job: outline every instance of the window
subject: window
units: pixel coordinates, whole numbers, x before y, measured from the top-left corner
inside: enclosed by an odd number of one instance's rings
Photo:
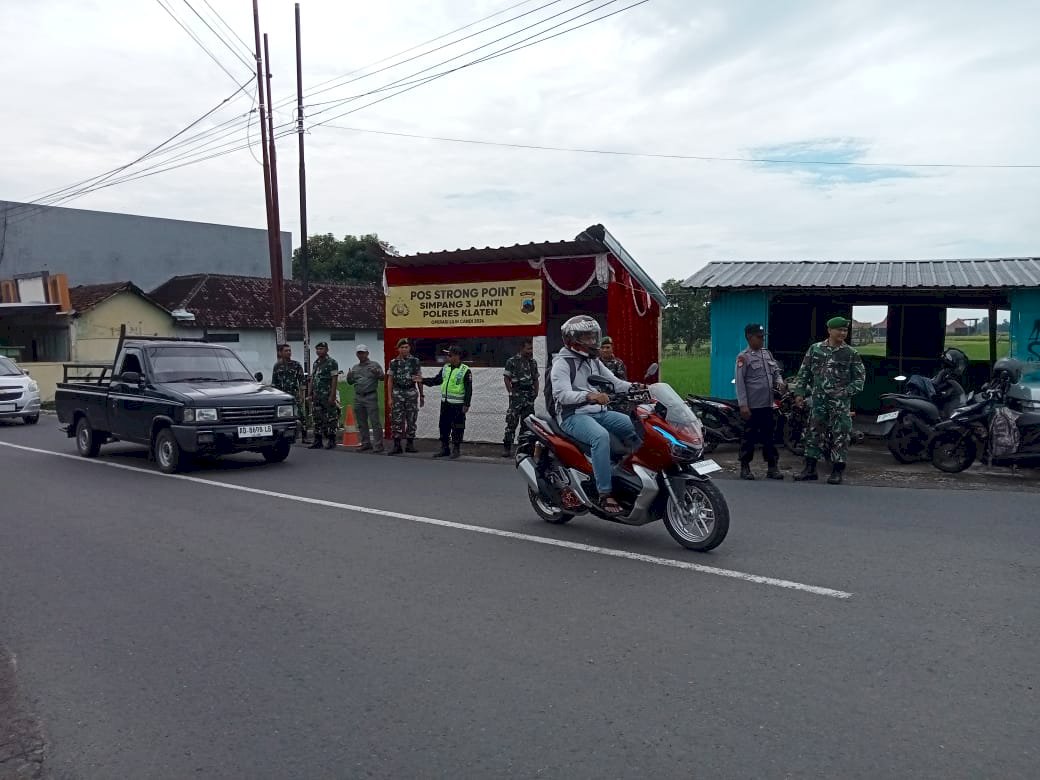
[[[143,374],[142,366],[140,360],[139,353],[132,351],[125,353],[118,375],[128,372]]]
[[[205,382],[219,382],[252,381],[252,375],[235,353],[228,349],[194,346],[153,348],[148,351],[156,382],[177,382],[182,381]]]
[[[332,331],[330,335],[330,341],[354,341],[356,334],[352,331]]]
[[[238,343],[240,340],[240,335],[237,333],[207,333],[204,338],[204,341],[211,343]]]

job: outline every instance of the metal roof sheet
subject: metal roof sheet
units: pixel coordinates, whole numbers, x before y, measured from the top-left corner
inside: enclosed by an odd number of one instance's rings
[[[803,288],[877,289],[910,288],[941,290],[1040,287],[1040,258],[991,258],[912,261],[722,261],[710,263],[683,282],[683,287],[700,288]]]

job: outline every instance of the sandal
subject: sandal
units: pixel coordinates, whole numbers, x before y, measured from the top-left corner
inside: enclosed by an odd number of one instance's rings
[[[599,506],[604,513],[611,516],[621,515],[624,511],[618,502],[610,495],[600,497]]]

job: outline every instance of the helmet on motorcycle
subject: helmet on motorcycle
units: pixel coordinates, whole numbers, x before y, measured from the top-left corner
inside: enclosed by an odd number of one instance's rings
[[[968,359],[964,352],[956,348],[948,348],[943,353],[941,357],[941,365],[958,376],[963,376],[968,367]]]
[[[601,339],[601,329],[599,323],[592,317],[588,315],[578,315],[567,320],[561,327],[561,334],[565,346],[578,353],[593,358],[598,356]]]

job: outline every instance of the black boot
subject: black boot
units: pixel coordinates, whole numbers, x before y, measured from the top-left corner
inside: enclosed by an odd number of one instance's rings
[[[766,475],[768,479],[779,480],[783,480],[784,476],[779,469],[777,463],[773,462],[773,463],[768,464],[767,473]]]
[[[415,453],[419,451],[415,447],[413,438],[409,438],[406,443],[405,452],[410,453]]]
[[[439,451],[432,456],[435,458],[444,458],[449,456],[450,452],[449,447],[447,443],[442,442],[441,447]]]
[[[450,459],[458,459],[460,456],[460,444],[454,442],[451,449]]]
[[[313,443],[307,448],[314,450],[323,448],[323,441],[321,435],[315,434]]]
[[[740,478],[746,480],[754,480],[755,477],[750,468],[750,464],[745,462],[740,462]]]
[[[806,457],[803,469],[800,473],[794,476],[794,481],[815,481],[818,479],[817,468],[817,459]]]
[[[402,454],[401,440],[399,438],[395,438],[393,448],[386,455],[391,456]]]
[[[507,458],[512,457],[512,440],[503,440],[503,448],[504,448],[502,456],[503,458]]]
[[[330,450],[335,449],[337,445],[335,435],[334,435],[327,438],[325,442],[325,449]]]
[[[827,481],[828,484],[835,485],[840,485],[843,481],[843,473],[845,469],[845,463],[841,462],[836,462],[832,464],[832,472]]]

